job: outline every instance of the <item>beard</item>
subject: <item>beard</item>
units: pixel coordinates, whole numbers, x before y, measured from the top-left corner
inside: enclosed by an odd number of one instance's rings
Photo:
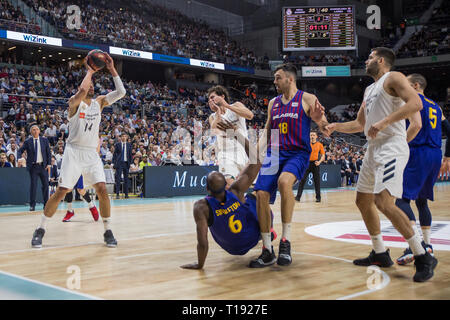
[[[374,63],[372,64],[367,66],[366,71],[367,74],[371,76],[376,76],[374,75],[378,74],[379,70],[378,66]]]

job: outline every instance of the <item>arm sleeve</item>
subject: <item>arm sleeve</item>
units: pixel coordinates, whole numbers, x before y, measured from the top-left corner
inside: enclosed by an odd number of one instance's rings
[[[115,86],[116,90],[111,92],[107,94],[105,98],[106,102],[110,105],[124,97],[126,93],[126,91],[121,80],[119,76],[115,76],[117,77],[113,77],[113,79]]]
[[[442,130],[445,134],[447,138],[446,141],[445,153],[445,157],[450,157],[450,122],[447,120],[449,119],[446,119],[442,121]]]

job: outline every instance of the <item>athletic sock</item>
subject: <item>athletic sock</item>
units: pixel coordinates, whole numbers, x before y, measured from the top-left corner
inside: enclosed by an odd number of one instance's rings
[[[106,231],[111,229],[110,227],[111,217],[107,217],[109,218],[103,218],[103,222],[105,230]]]
[[[429,228],[422,228],[423,239],[426,244],[431,244],[431,229]]]
[[[411,225],[413,229],[415,234],[417,234],[420,238],[420,232],[416,224],[415,223]]]
[[[268,233],[261,233],[262,238],[263,242],[263,246],[266,248],[267,248],[270,252],[272,247],[271,240],[271,234],[270,232]]]
[[[67,203],[67,211],[73,211],[72,205],[71,201],[70,203]]]
[[[291,223],[282,223],[282,239],[284,238],[285,240],[290,241],[290,235],[291,227]]]
[[[385,248],[381,233],[377,235],[371,235],[371,238],[373,246],[375,253],[381,253],[386,252],[386,248]]]
[[[425,251],[421,244],[420,238],[418,234],[414,234],[414,236],[409,239],[407,239],[407,241],[415,257],[416,256],[425,254]]]
[[[41,216],[41,222],[39,228],[45,229],[47,224],[47,222],[52,218],[46,217],[43,213]]]

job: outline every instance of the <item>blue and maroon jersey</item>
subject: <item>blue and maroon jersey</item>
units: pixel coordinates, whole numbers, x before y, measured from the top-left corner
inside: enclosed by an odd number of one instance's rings
[[[224,250],[233,255],[242,255],[246,253],[251,249],[256,246],[260,238],[260,232],[256,209],[256,199],[252,194],[245,196],[246,203],[241,203],[237,197],[231,192],[226,190],[226,200],[222,203],[213,197],[209,196],[206,197],[210,210],[210,218],[208,222],[210,231],[214,239]]]
[[[282,104],[282,95],[276,97],[271,112],[271,130],[278,129],[279,133],[279,150],[292,150],[290,151],[301,150],[311,153],[310,138],[311,119],[305,112],[302,105],[302,101],[303,91],[298,90],[293,99],[287,104]],[[270,146],[276,145],[276,142],[271,141]]]

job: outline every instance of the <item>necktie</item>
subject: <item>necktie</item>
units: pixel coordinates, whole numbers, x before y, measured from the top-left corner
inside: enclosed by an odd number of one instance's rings
[[[38,147],[37,139],[34,139],[34,163],[38,162],[37,161],[37,157]]]
[[[122,143],[122,161],[125,161],[125,145],[126,144]]]

